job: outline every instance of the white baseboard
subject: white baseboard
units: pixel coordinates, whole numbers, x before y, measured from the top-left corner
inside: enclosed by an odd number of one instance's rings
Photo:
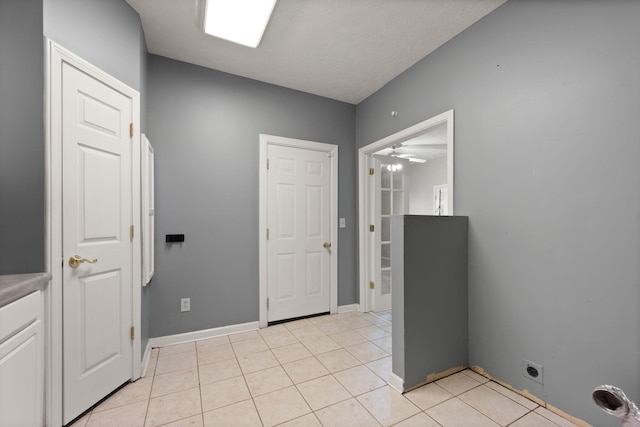
[[[400,377],[392,372],[389,379],[388,384],[394,389],[401,393],[405,392],[404,387],[404,382],[403,378]]]
[[[352,304],[348,305],[338,306],[338,314],[347,312],[360,311],[359,308],[359,304]]]
[[[162,347],[170,345],[200,340],[210,338],[257,330],[259,329],[259,321],[221,327],[185,333],[166,336],[162,337],[150,338],[147,347],[150,348]]]
[[[151,352],[151,349],[160,347],[216,337],[251,331],[259,329],[259,321],[251,322],[191,332],[154,338],[150,338],[147,344],[143,358],[143,377],[147,366]],[[349,305],[338,306],[338,313],[344,313],[348,312],[359,311],[359,304],[351,304]]]
[[[149,363],[152,350],[150,340],[148,340],[147,343],[143,356],[141,366],[141,377],[145,377],[148,366]]]

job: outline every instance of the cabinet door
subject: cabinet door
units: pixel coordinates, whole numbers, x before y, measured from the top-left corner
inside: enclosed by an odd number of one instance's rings
[[[42,425],[43,407],[42,337],[40,320],[35,320],[29,326],[0,345],[0,426],[29,427]]]

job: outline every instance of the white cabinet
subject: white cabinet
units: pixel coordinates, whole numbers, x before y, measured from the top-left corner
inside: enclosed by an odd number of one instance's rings
[[[0,427],[43,426],[44,384],[44,339],[42,318],[43,308],[42,291],[36,291],[20,299],[0,308]]]

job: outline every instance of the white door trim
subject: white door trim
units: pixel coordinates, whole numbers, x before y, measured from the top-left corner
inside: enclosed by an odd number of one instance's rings
[[[358,212],[359,234],[359,306],[361,311],[366,312],[371,311],[371,291],[368,286],[370,280],[371,258],[369,224],[373,224],[370,211],[370,193],[371,189],[368,170],[370,166],[369,159],[372,154],[382,149],[412,138],[430,128],[443,123],[448,123],[447,142],[447,168],[449,215],[453,215],[454,161],[454,111],[452,109],[443,113],[388,136],[359,149],[358,154],[358,198],[359,208]]]
[[[46,271],[52,273],[52,279],[45,293],[45,314],[47,335],[46,348],[46,425],[58,426],[63,424],[62,408],[63,398],[62,376],[63,356],[62,333],[62,262],[63,258],[62,247],[62,111],[62,65],[66,63],[96,78],[121,92],[132,99],[132,120],[134,124],[134,136],[132,140],[132,216],[131,220],[135,230],[132,253],[132,320],[136,333],[133,341],[132,364],[132,380],[141,376],[141,260],[140,223],[140,95],[137,91],[50,40],[46,40],[45,95],[45,250]]]
[[[338,248],[337,218],[338,182],[338,145],[301,140],[270,135],[260,134],[259,139],[259,248],[259,325],[261,329],[268,325],[267,308],[267,298],[268,294],[267,283],[267,240],[266,236],[267,222],[267,145],[276,145],[325,152],[331,156],[331,241],[335,243],[332,247],[330,285],[330,313],[337,313],[337,270]]]

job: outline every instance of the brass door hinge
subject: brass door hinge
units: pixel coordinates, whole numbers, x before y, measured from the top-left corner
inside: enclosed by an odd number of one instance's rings
[[[133,137],[134,135],[134,123],[132,123],[134,122],[130,123],[129,129],[130,137]]]
[[[375,289],[375,283],[372,281],[370,281],[369,286],[370,289]]]
[[[269,298],[267,298],[267,311],[269,308]]]
[[[134,340],[135,334],[135,328],[132,326],[130,330],[130,336],[132,341]]]
[[[130,225],[130,230],[129,228],[130,234],[130,240],[133,240],[134,236],[134,225]]]
[[[268,171],[270,166],[269,160],[268,158],[267,160],[266,167]]]
[[[269,240],[269,230],[267,227],[266,234],[266,239]]]
[[[375,226],[374,225],[370,225],[369,227],[369,231],[372,232],[376,231],[375,230]]]
[[[369,175],[374,175],[375,171],[374,168],[370,168],[369,171]]]

